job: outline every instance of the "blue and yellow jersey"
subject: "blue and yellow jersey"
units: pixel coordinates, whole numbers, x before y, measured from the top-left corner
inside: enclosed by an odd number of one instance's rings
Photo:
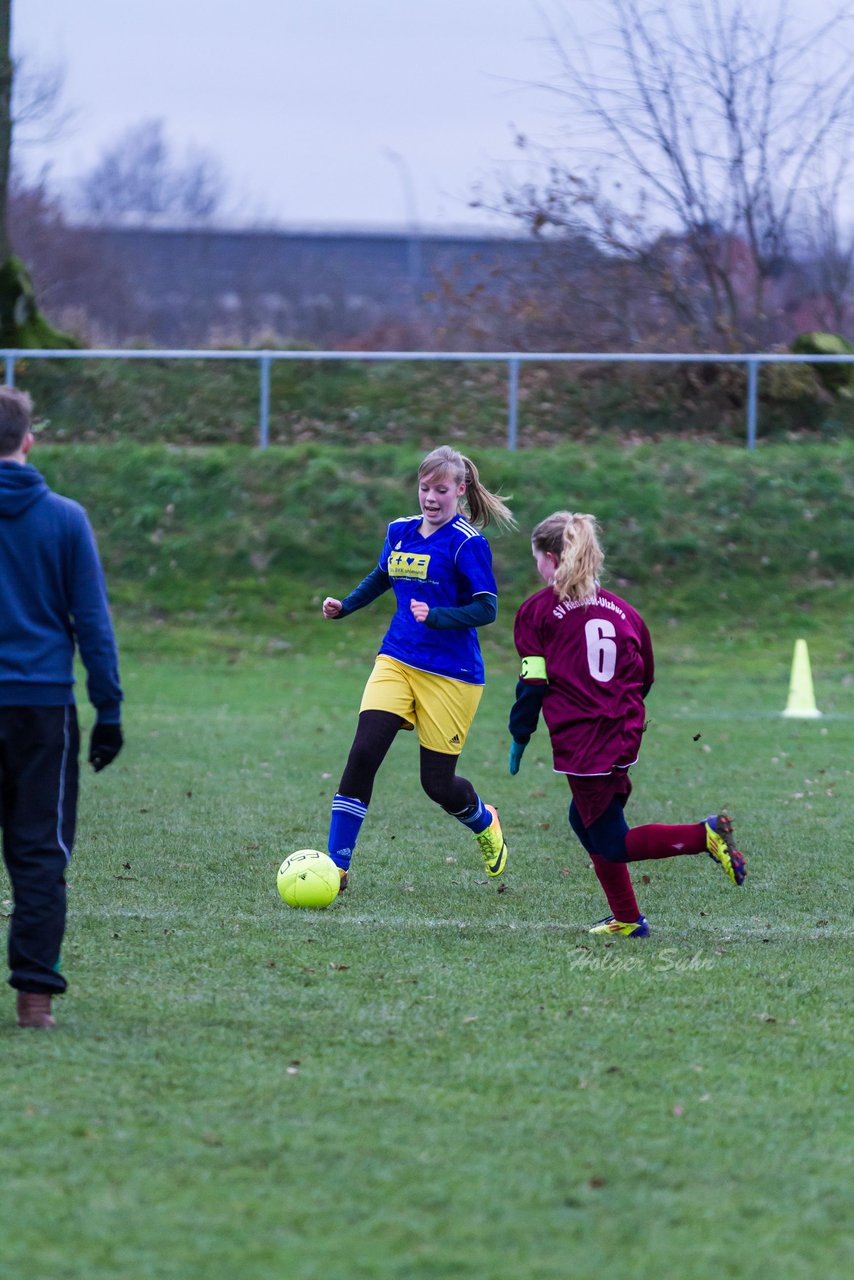
[[[425,538],[419,531],[421,515],[394,520],[389,526],[378,566],[388,577],[396,598],[397,608],[379,651],[415,668],[472,684],[484,684],[484,670],[476,628],[438,630],[415,621],[410,609],[411,600],[424,601],[430,608],[466,606],[478,595],[497,595],[490,546],[485,537],[461,514]]]

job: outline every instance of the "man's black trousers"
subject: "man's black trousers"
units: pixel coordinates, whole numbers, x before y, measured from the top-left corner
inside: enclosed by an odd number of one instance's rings
[[[10,923],[8,950],[11,985],[18,990],[54,994],[63,992],[68,984],[58,969],[66,918],[66,869],[71,856],[75,832],[79,769],[79,731],[75,707],[0,707],[0,824],[3,836],[3,853],[12,888],[13,911]]]

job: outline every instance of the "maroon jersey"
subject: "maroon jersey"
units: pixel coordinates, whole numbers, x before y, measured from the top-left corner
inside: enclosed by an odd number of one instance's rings
[[[585,601],[560,600],[550,586],[525,601],[517,613],[514,629],[515,644],[523,661],[522,678],[526,683],[546,685],[542,708],[552,742],[555,771],[580,775],[605,775],[616,769],[626,769],[637,761],[645,718],[643,698],[654,680],[653,648],[646,624],[634,608],[615,595],[598,587],[596,597]]]

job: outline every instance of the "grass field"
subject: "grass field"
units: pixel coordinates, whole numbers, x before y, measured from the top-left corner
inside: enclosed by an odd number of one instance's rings
[[[654,446],[605,439],[547,450],[476,450],[475,458],[487,487],[509,494],[520,525],[519,535],[491,537],[502,596],[498,632],[509,637],[513,607],[533,588],[529,531],[546,513],[566,507],[595,513],[604,525],[607,583],[652,618],[661,618],[740,647],[774,635],[826,637],[840,647],[854,643],[854,532],[854,437],[838,441],[769,445],[751,455],[744,449],[676,440]],[[423,455],[416,447],[372,444],[272,448],[264,454],[238,447],[190,449],[128,443],[117,445],[37,446],[33,458],[52,486],[86,504],[101,542],[112,598],[128,619],[183,626],[203,649],[209,636],[241,631],[282,638],[316,611],[317,595],[344,593],[376,562],[386,522],[414,509],[416,469]]]
[[[515,671],[501,644],[489,650],[490,681],[464,760],[464,772],[500,807],[512,854],[503,884],[486,883],[471,837],[420,795],[412,737],[397,743],[379,779],[347,896],[324,912],[292,912],[276,897],[275,872],[284,854],[303,845],[320,847],[380,622],[349,633],[306,623],[285,648],[258,644],[183,658],[158,632],[123,634],[127,749],[110,771],[85,778],[64,967],[72,983],[53,1035],[16,1031],[8,992],[0,1032],[3,1260],[10,1273],[46,1280],[268,1280],[561,1280],[600,1277],[826,1277],[850,1275],[851,1105],[849,1096],[852,782],[854,690],[832,633],[809,639],[821,721],[782,720],[792,646],[769,633],[743,651],[696,630],[691,644],[656,631],[659,677],[630,813],[632,821],[689,820],[728,805],[751,864],[746,887],[735,890],[706,857],[643,865],[637,894],[654,930],[648,942],[603,943],[585,931],[606,910],[593,874],[567,831],[565,784],[552,774],[542,732],[527,751],[519,777],[506,775],[506,717]]]

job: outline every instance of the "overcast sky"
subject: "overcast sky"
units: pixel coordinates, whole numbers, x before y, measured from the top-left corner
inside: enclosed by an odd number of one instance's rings
[[[229,184],[228,212],[233,219],[293,226],[335,226],[510,227],[469,206],[478,187],[497,193],[500,173],[524,174],[513,140],[519,131],[541,143],[585,143],[560,120],[560,101],[535,85],[556,81],[555,55],[548,41],[548,18],[555,20],[568,51],[577,48],[565,22],[569,13],[584,51],[602,67],[603,45],[613,33],[613,9],[598,0],[13,0],[14,56],[37,66],[60,66],[65,70],[64,102],[73,117],[59,138],[16,148],[17,159],[31,176],[48,165],[53,187],[67,191],[130,126],[162,118],[168,140],[180,157],[192,146],[216,157]],[[791,0],[792,21],[813,24],[830,15]],[[770,24],[782,0],[748,0],[748,9]]]
[[[75,116],[58,140],[20,149],[19,158],[31,173],[48,164],[57,187],[86,171],[127,127],[159,117],[179,152],[191,144],[215,154],[226,174],[237,214],[289,225],[406,225],[415,218],[423,226],[483,225],[486,216],[467,207],[475,187],[512,163],[514,129],[542,134],[555,123],[544,98],[528,86],[546,77],[550,63],[542,11],[555,0],[203,0],[14,0],[13,52],[31,63],[63,65],[66,75],[64,100]]]

